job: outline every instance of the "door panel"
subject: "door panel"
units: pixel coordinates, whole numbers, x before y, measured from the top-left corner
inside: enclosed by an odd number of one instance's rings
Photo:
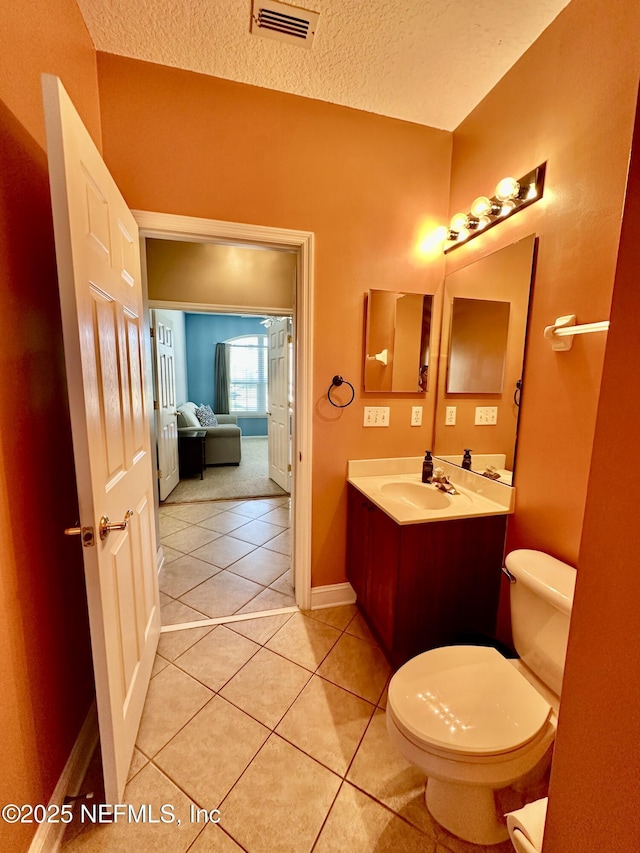
[[[160,499],[164,501],[179,481],[178,439],[175,388],[175,354],[173,328],[170,316],[165,312],[155,309],[153,313],[156,397],[157,406],[156,413],[156,435],[158,447],[159,481]]]
[[[268,433],[269,477],[286,491],[290,493],[290,441],[289,376],[289,331],[291,322],[289,318],[283,318],[271,323],[268,329],[268,384],[269,406]]]
[[[83,550],[106,798],[107,803],[121,802],[160,632],[155,532],[152,516],[154,486],[150,437],[145,414],[143,331],[143,308],[137,225],[58,78],[44,74],[43,85],[52,202],[67,375],[81,528],[95,533]],[[99,532],[102,517],[121,525],[101,538]]]

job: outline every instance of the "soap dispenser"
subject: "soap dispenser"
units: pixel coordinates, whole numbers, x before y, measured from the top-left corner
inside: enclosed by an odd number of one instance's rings
[[[427,450],[425,453],[425,457],[423,461],[422,472],[422,483],[429,483],[432,481],[433,473],[433,461],[431,451]]]
[[[471,449],[465,449],[463,458],[462,463],[462,468],[470,471],[472,463],[471,454]]]

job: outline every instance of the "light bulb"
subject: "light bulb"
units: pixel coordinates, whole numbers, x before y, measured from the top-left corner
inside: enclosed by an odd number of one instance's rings
[[[494,205],[491,200],[486,196],[480,196],[473,201],[470,210],[472,215],[479,218],[491,212]]]
[[[527,191],[526,198],[528,200],[537,198],[538,193],[537,188],[535,183],[531,183]]]
[[[455,214],[452,218],[450,222],[450,226],[451,230],[458,232],[462,229],[465,229],[468,223],[468,218],[467,214],[459,212]]]
[[[503,217],[507,216],[510,213],[517,207],[516,202],[512,199],[508,199],[503,202],[500,209],[500,216]]]
[[[487,215],[482,216],[478,217],[478,222],[477,227],[476,225],[477,230],[481,230],[486,227],[492,222],[491,218]]]
[[[470,235],[470,231],[466,228],[462,228],[458,230],[457,238],[457,242],[462,242],[468,239]]]
[[[518,181],[511,177],[508,177],[501,180],[497,185],[495,191],[495,198],[499,201],[503,202],[517,197],[520,191],[520,185]]]

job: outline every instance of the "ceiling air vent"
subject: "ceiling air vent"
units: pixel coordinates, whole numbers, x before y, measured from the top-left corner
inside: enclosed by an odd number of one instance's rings
[[[319,18],[319,13],[310,11],[270,0],[266,2],[259,0],[253,0],[253,6],[251,26],[251,33],[261,36],[307,47],[311,47]]]

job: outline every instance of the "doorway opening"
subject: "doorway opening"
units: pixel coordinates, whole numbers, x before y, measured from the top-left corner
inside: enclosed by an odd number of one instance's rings
[[[161,597],[162,626],[295,607],[291,553],[290,484],[290,422],[294,404],[290,376],[290,316],[277,317],[261,315],[179,311],[151,308],[152,341],[155,352],[156,430],[158,443],[159,531],[165,559],[158,578]],[[149,293],[153,294],[155,267],[148,254]],[[217,257],[225,258],[228,247],[218,247]],[[186,244],[187,257],[196,244]],[[175,271],[182,282],[182,264]],[[147,249],[153,250],[155,241],[148,241]]]
[[[154,383],[159,495],[161,506],[196,502],[289,496],[291,491],[291,423],[293,412],[293,350],[292,319],[290,314],[281,316],[163,310],[151,308],[152,345],[154,350]]]
[[[146,212],[134,212],[142,237],[143,271],[146,267],[146,239],[248,248],[270,248],[295,254],[295,271],[291,312],[291,343],[290,347],[292,372],[290,387],[293,405],[287,424],[290,435],[290,447],[291,507],[291,560],[295,591],[295,603],[302,609],[309,609],[311,604],[310,539],[311,497],[311,417],[312,411],[311,386],[312,270],[313,235],[309,233]],[[266,317],[286,316],[276,305],[218,304],[213,295],[206,297],[203,291],[188,301],[182,288],[180,292],[156,294],[149,304],[150,308],[169,309],[196,313],[218,311]],[[159,562],[164,558],[160,548]]]

